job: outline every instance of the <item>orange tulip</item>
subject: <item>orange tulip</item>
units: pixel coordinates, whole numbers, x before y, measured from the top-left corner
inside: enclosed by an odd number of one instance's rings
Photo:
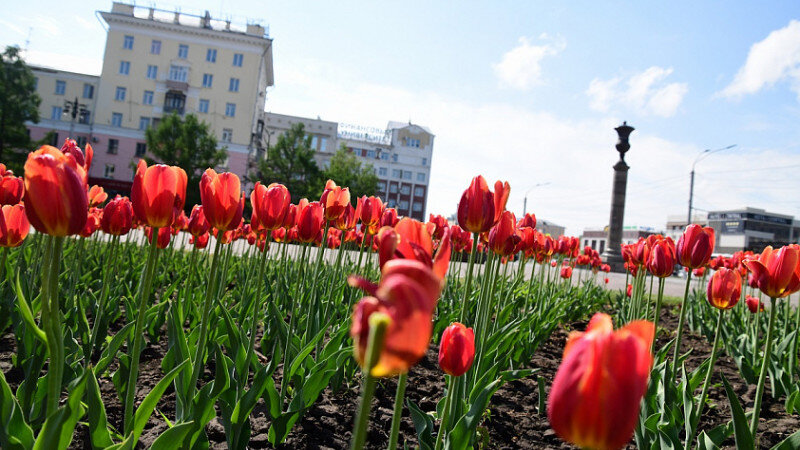
[[[4,165],[0,164],[2,167],[0,170],[0,205],[16,205],[21,201],[24,191],[24,183],[23,178],[14,176],[13,172],[6,170]]]
[[[774,298],[781,298],[786,297],[800,289],[800,246],[794,245],[787,245],[776,251],[770,246],[766,247],[757,258],[746,262],[759,289],[768,296]]]
[[[300,242],[307,243],[314,242],[321,233],[324,223],[324,213],[323,208],[319,202],[313,202],[309,203],[307,199],[301,199],[297,206],[296,230],[297,234],[297,238]]]
[[[212,169],[207,169],[202,175],[200,183],[200,194],[205,216],[211,226],[221,231],[228,231],[237,228],[242,220],[244,204],[244,196],[240,188],[240,180],[236,174],[229,172],[217,173]]]
[[[488,244],[496,254],[506,257],[516,253],[518,246],[522,239],[521,234],[516,231],[516,218],[512,211],[503,211],[496,225],[489,231]]]
[[[495,195],[489,190],[488,185],[483,176],[479,175],[473,179],[469,187],[464,192],[458,205],[458,210],[457,214],[459,225],[464,229],[473,233],[483,233],[489,230],[495,222]]]
[[[354,229],[361,214],[361,211],[363,207],[361,197],[357,201],[357,205],[354,209],[351,204],[348,203],[343,213],[336,219],[332,223],[334,228],[342,231],[346,231]]]
[[[324,191],[321,197],[320,202],[324,209],[324,214],[326,221],[332,222],[339,218],[344,212],[346,208],[350,203],[350,193],[349,188],[344,188],[337,186],[333,180],[328,180]]]
[[[510,194],[510,187],[508,182],[502,182],[498,180],[495,182],[494,189],[495,187],[494,196],[494,222],[495,224],[499,221],[501,213],[505,210],[508,198]]]
[[[60,150],[62,153],[72,155],[75,159],[78,165],[80,165],[84,170],[84,182],[88,184],[88,175],[91,165],[93,157],[93,150],[90,144],[87,143],[85,147],[85,152],[79,148],[75,140],[67,138],[62,146]]]
[[[131,201],[126,197],[122,197],[118,196],[107,203],[103,209],[103,213],[101,219],[101,228],[105,233],[118,236],[127,234],[130,230],[132,226],[133,216],[133,211]]]
[[[80,233],[79,233],[81,237],[88,238],[98,230],[100,226],[102,211],[101,209],[93,207],[88,211],[86,223]]]
[[[16,247],[22,244],[29,232],[30,225],[25,213],[25,208],[23,204],[16,204],[14,205],[3,205],[0,217],[0,247]]]
[[[276,183],[265,186],[257,182],[251,194],[251,202],[253,210],[253,218],[250,220],[254,227],[270,231],[278,228],[282,226],[289,210],[291,198],[289,191],[284,185]]]
[[[471,367],[474,361],[475,351],[474,336],[474,332],[472,328],[467,328],[462,323],[455,322],[449,326],[443,331],[440,343],[439,350],[438,359],[440,367],[444,372],[452,376],[460,376],[467,372]]]
[[[445,230],[445,238],[443,238],[435,256],[433,256],[433,242],[430,234],[425,224],[410,218],[402,218],[395,228],[387,227],[382,227],[376,236],[378,246],[379,260],[380,267],[383,267],[390,259],[407,259],[416,260],[431,268],[440,279],[444,279],[449,264],[451,252],[451,245],[449,237],[449,230]]]
[[[690,224],[686,229],[679,239],[676,245],[676,254],[681,265],[692,269],[696,269],[705,266],[710,259],[714,249],[715,243],[715,236],[713,228],[707,227],[702,227],[696,224]]]
[[[93,185],[89,190],[88,194],[89,202],[89,207],[94,207],[99,205],[105,202],[108,197],[108,195],[101,186]]]
[[[712,275],[707,286],[707,298],[710,304],[719,309],[724,310],[733,308],[739,302],[742,285],[741,277],[736,271],[722,267]]]
[[[390,261],[384,265],[380,282],[377,286],[357,277],[350,276],[349,283],[366,291],[368,296],[361,299],[354,308],[350,333],[354,340],[354,355],[359,364],[364,367],[369,328],[369,317],[376,312],[386,313],[392,320],[386,332],[385,342],[378,361],[371,372],[372,376],[380,377],[393,376],[406,372],[424,356],[428,348],[432,333],[432,315],[443,286],[439,277],[424,264],[415,260],[398,259]]]
[[[176,216],[175,211],[183,208],[186,195],[187,176],[184,170],[178,167],[159,164],[148,167],[144,160],[139,160],[131,192],[131,200],[135,214],[140,221],[147,225],[160,228],[170,226]]]
[[[82,230],[87,218],[88,202],[85,171],[72,154],[65,154],[52,146],[44,146],[29,154],[25,166],[25,211],[30,222],[38,231],[55,236],[65,236],[77,234]]]
[[[656,240],[652,244],[649,257],[646,263],[647,270],[656,277],[665,278],[672,275],[676,261],[675,246],[671,238],[668,237]]]
[[[591,320],[585,332],[571,332],[564,350],[563,359],[553,382],[548,401],[548,416],[552,428],[561,438],[583,448],[600,449],[620,449],[630,441],[638,418],[641,400],[646,391],[653,358],[650,349],[654,334],[654,324],[644,321],[635,321],[614,332],[611,317],[598,312]]]

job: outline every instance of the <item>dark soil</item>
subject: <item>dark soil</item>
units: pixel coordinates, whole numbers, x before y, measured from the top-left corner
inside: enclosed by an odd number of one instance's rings
[[[560,363],[564,344],[569,330],[585,328],[586,321],[559,328],[537,351],[530,365],[540,371],[532,377],[508,383],[492,397],[490,413],[480,429],[488,438],[488,449],[574,448],[560,440],[550,428],[546,413],[539,414],[537,377],[542,376],[547,382],[547,392]],[[296,423],[285,444],[277,447],[283,449],[343,449],[348,448],[360,387],[359,380],[354,380],[338,394],[327,388],[309,411]],[[700,430],[707,430],[730,420],[730,410],[719,373],[725,373],[746,410],[752,407],[755,387],[743,382],[733,361],[724,352],[718,359],[709,394],[710,402],[702,416]],[[437,348],[431,348],[427,355],[409,374],[406,397],[414,402],[424,411],[433,411],[443,394],[445,383],[437,362]],[[767,390],[764,396],[759,432],[761,448],[770,448],[800,428],[800,416],[786,414],[782,399],[773,400]],[[396,379],[386,379],[379,382],[373,402],[367,449],[382,449],[386,446],[391,422]],[[159,362],[166,351],[166,339],[146,347],[142,355],[137,401],[141,401],[149,390],[163,377]],[[22,372],[10,365],[15,346],[13,335],[0,336],[0,366],[13,390],[21,383]],[[252,433],[250,448],[271,448],[267,438],[269,423],[267,412],[262,400],[251,415]],[[110,423],[121,429],[123,412],[111,380],[105,377],[98,380]],[[687,333],[683,343],[683,351],[694,349],[687,362],[687,370],[693,369],[710,355],[711,345],[705,338]],[[141,438],[141,448],[145,448],[168,426],[157,412],[150,419]],[[413,447],[418,442],[408,409],[404,408],[399,441]],[[226,449],[225,434],[222,425],[215,418],[206,429],[213,449]],[[168,419],[174,415],[174,394],[170,388],[159,403],[158,408]],[[71,448],[91,448],[86,427],[80,424]],[[665,309],[660,326],[673,330],[678,326],[675,311]],[[673,336],[662,330],[656,345],[665,345]],[[735,448],[733,438],[725,442],[725,448]],[[213,374],[207,370],[206,378]]]

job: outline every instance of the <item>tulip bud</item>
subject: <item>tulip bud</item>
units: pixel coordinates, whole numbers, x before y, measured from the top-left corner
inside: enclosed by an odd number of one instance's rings
[[[696,269],[705,266],[709,261],[713,252],[715,244],[715,236],[713,228],[692,224],[688,226],[677,242],[676,247],[676,252],[679,262],[684,266],[691,269]]]
[[[707,288],[707,298],[710,304],[715,307],[723,310],[732,308],[739,302],[741,291],[741,277],[736,271],[722,267],[711,276]]]
[[[166,227],[171,225],[176,215],[174,211],[183,209],[186,196],[187,177],[184,170],[177,167],[158,164],[148,167],[144,160],[139,160],[131,191],[131,200],[136,217],[147,225],[153,227]]]
[[[25,213],[25,208],[23,204],[17,204],[13,205],[3,205],[0,216],[0,247],[16,247],[22,244],[22,243],[29,233],[30,225]]]
[[[473,363],[475,354],[474,333],[472,328],[466,328],[463,324],[456,322],[447,327],[443,332],[440,343],[438,359],[440,367],[447,374],[457,377],[462,375],[468,371]]]
[[[749,309],[751,313],[755,314],[756,313],[762,312],[765,310],[764,305],[758,298],[748,295],[747,295],[745,299],[747,308]]]

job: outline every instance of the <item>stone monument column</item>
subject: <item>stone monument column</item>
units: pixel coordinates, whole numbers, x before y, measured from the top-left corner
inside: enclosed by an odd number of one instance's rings
[[[630,149],[629,136],[635,130],[625,122],[614,130],[618,133],[618,139],[616,147],[621,159],[613,166],[614,175],[607,243],[603,258],[615,273],[624,271],[624,261],[621,254],[621,248],[627,181],[627,176],[629,168],[624,159],[625,153]]]

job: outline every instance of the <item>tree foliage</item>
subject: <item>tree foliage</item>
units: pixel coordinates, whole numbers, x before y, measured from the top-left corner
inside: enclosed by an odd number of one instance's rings
[[[164,117],[157,127],[151,127],[146,130],[146,140],[148,152],[153,157],[146,157],[148,164],[161,163],[181,167],[186,171],[188,180],[186,205],[189,209],[195,204],[200,204],[199,182],[203,172],[208,168],[216,168],[225,162],[227,154],[226,148],[217,148],[217,140],[207,123],[200,121],[194,114],[187,114],[185,119],[175,114]]]
[[[377,190],[378,177],[375,174],[372,164],[363,164],[356,155],[351,152],[342,144],[331,158],[330,163],[324,174],[325,178],[334,180],[337,185],[350,188],[351,197],[356,198],[365,195],[369,196],[374,195]]]
[[[34,75],[25,62],[21,59],[19,46],[7,46],[4,52],[0,56],[0,161],[6,162],[13,155],[17,155],[12,150],[20,149],[29,151],[32,144],[25,124],[27,120],[37,124],[39,120],[38,107],[41,101],[36,92]],[[20,158],[24,158],[24,153],[20,153]]]
[[[276,143],[267,149],[267,158],[258,162],[256,172],[250,177],[268,184],[274,182],[284,184],[291,194],[292,202],[296,203],[302,198],[308,198],[312,200],[319,197],[323,186],[320,170],[314,158],[315,151],[311,146],[312,136],[306,135],[303,123],[296,123],[288,130],[279,136]]]

